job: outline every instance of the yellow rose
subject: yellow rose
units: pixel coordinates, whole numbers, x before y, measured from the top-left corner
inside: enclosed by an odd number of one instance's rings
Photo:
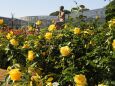
[[[87,86],[85,85],[79,84],[75,84],[75,86]]]
[[[115,26],[115,19],[111,19],[109,22],[108,20],[109,26],[110,29],[112,27]]]
[[[18,41],[14,39],[11,39],[10,42],[12,45],[17,46],[19,45]]]
[[[36,25],[41,25],[42,23],[42,21],[38,20],[36,23]]]
[[[12,38],[10,33],[9,32],[6,36],[7,39],[11,39]]]
[[[16,81],[16,80],[20,80],[21,79],[21,75],[22,75],[20,71],[18,70],[20,69],[12,69],[9,73],[11,80]]]
[[[67,56],[71,53],[71,49],[67,46],[62,47],[60,48],[60,52],[62,56]]]
[[[88,83],[87,82],[85,75],[79,74],[80,75],[75,75],[74,78],[74,82],[78,85],[84,86]]]
[[[56,28],[55,24],[53,24],[49,26],[48,29],[50,31],[54,31]]]
[[[46,39],[50,40],[52,37],[52,33],[48,32],[45,34],[45,39]]]
[[[112,24],[115,24],[115,19],[110,20],[112,21]]]
[[[3,24],[4,20],[2,19],[0,19],[0,24]]]
[[[11,30],[6,36],[7,39],[11,39],[13,35],[13,32]]]
[[[29,52],[28,50],[28,60],[31,61],[35,58],[34,53],[31,49]]]
[[[74,30],[74,34],[80,34],[80,28],[75,28]]]
[[[115,40],[114,38],[112,45],[112,46],[115,50]]]

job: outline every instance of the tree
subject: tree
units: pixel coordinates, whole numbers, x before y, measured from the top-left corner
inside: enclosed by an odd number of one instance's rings
[[[106,7],[105,13],[106,17],[107,22],[108,21],[112,19],[113,18],[115,18],[115,0],[112,0]]]
[[[70,10],[73,11],[79,10],[80,12],[89,10],[91,10],[87,8],[83,5],[79,5],[81,6],[74,7]]]
[[[50,13],[50,16],[58,16],[59,12],[60,11],[57,11]],[[68,10],[64,10],[65,14],[69,14],[72,13]]]

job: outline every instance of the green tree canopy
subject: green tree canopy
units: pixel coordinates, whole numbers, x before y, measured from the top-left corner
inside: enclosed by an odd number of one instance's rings
[[[106,7],[105,16],[106,14],[106,20],[108,21],[112,19],[113,18],[115,18],[115,0],[112,0]]]
[[[86,11],[91,9],[86,8],[85,5],[80,5],[76,7],[74,7],[70,10],[73,11],[74,11],[77,10],[75,11],[79,10],[81,12]]]
[[[50,13],[50,16],[58,16],[59,12],[60,11],[57,11]],[[64,10],[65,14],[69,14],[72,13],[68,10]]]

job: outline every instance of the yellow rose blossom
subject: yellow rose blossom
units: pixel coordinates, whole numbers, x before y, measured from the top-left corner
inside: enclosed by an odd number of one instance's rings
[[[108,25],[110,29],[114,26],[115,26],[115,19],[110,19],[112,20],[108,21],[109,25]]]
[[[49,26],[48,29],[49,31],[53,31],[57,29],[56,28],[55,24],[53,24]]]
[[[74,30],[74,34],[80,34],[80,28],[75,28]]]
[[[2,19],[0,19],[0,24],[3,24],[4,20]]]
[[[60,52],[62,56],[67,56],[71,53],[71,49],[67,46],[62,47],[60,48]]]
[[[28,50],[28,58],[26,58],[30,61],[31,61],[35,58],[34,53],[31,49],[29,52]]]
[[[114,38],[112,45],[112,46],[115,50],[115,40]]]
[[[11,39],[13,35],[13,32],[11,30],[6,36],[7,39]]]
[[[14,39],[11,39],[10,42],[12,45],[17,46],[19,45],[18,41]]]
[[[87,82],[85,75],[79,74],[80,75],[75,75],[74,78],[74,82],[78,85],[84,86],[88,83]]]
[[[115,19],[112,19],[111,22],[113,24],[115,24]]]
[[[79,84],[75,84],[75,86],[85,86],[87,85]]]
[[[22,75],[20,71],[18,70],[20,69],[12,69],[9,73],[11,80],[16,81],[16,80],[20,80]]]
[[[36,23],[36,25],[41,25],[42,23],[42,21],[38,20]]]
[[[50,40],[52,37],[52,33],[48,32],[45,34],[45,39],[46,39]]]
[[[7,39],[11,39],[12,38],[10,33],[9,32],[6,36]]]

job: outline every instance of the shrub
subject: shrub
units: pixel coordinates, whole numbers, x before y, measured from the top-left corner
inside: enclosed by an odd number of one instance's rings
[[[74,85],[93,86],[97,85],[101,83],[109,84],[110,86],[112,80],[114,80],[114,66],[113,66],[115,58],[114,53],[115,53],[114,49],[115,45],[113,40],[115,39],[115,29],[114,24],[112,24],[113,26],[112,27],[108,27],[101,25],[96,21],[97,22],[94,21],[95,25],[90,22],[80,21],[82,22],[77,22],[75,25],[75,22],[67,22],[66,27],[66,28],[59,30],[48,31],[48,27],[41,30],[39,34],[40,35],[29,34],[31,35],[19,35],[17,36],[13,35],[12,37],[18,41],[18,45],[16,46],[15,46],[10,43],[10,39],[8,39],[5,37],[2,38],[7,42],[2,44],[5,45],[2,49],[6,52],[7,58],[11,63],[10,67],[8,67],[9,72],[13,69],[20,69],[20,71],[22,75],[20,80],[16,82],[12,81],[9,76],[9,74],[6,78],[6,80],[3,84],[7,83],[22,86],[33,85],[38,86],[40,85],[47,86],[45,85],[52,86],[52,84],[58,84],[61,86],[65,86],[69,85],[72,86]],[[48,39],[46,39],[46,33],[51,33],[51,36],[48,36]],[[83,25],[78,23],[84,23]],[[24,47],[25,45],[29,47]]]
[[[112,0],[106,7],[106,12],[105,10],[106,17],[107,22],[108,21],[112,19],[113,18],[115,18],[115,0]]]

